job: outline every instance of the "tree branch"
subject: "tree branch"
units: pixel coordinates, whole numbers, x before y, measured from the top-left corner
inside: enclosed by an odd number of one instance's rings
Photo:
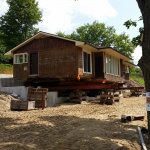
[[[140,9],[140,10],[142,14],[143,17],[144,13],[145,0],[136,0]]]

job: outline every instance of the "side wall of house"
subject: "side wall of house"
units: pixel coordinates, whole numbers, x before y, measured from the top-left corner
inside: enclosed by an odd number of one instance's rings
[[[32,41],[27,44],[19,49],[15,51],[14,55],[15,54],[27,53],[28,55],[28,61],[27,63],[19,64],[14,64],[14,78],[20,79],[24,79],[24,80],[30,77],[30,54],[35,52],[38,53],[38,64],[39,62],[38,71],[39,69],[38,77],[73,77],[78,75],[78,71],[79,69],[82,75],[82,58],[81,53],[82,55],[82,49],[78,47],[76,47],[74,42],[69,41],[52,37],[46,37],[48,38],[43,38],[35,40]]]
[[[77,77],[78,73],[78,51],[77,47],[73,46],[72,46],[64,48],[58,49],[57,49],[46,51],[41,51],[39,54],[39,76],[42,77],[53,77],[57,78],[62,77]]]

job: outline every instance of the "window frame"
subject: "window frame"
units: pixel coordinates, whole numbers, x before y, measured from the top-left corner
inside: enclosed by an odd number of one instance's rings
[[[105,61],[106,71],[105,69],[106,73],[106,74],[115,75],[116,76],[120,76],[120,59],[117,58],[110,55],[106,53]]]
[[[83,68],[83,73],[92,74],[92,53],[88,51],[84,50],[82,52],[82,56],[83,64],[82,62]],[[88,54],[87,57],[86,62],[87,60],[86,69],[88,70],[85,70],[85,56],[84,58],[85,55],[83,54]]]
[[[15,64],[19,64],[28,63],[28,54],[26,53],[20,53],[18,54],[14,54],[14,58],[12,59],[14,59],[13,63]],[[17,57],[20,56],[22,56],[22,61],[17,61]]]

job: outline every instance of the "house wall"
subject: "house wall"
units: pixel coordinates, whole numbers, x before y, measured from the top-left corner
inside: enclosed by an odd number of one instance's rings
[[[74,42],[56,38],[54,37],[46,37],[48,38],[43,38],[35,40],[32,41],[14,52],[14,54],[24,53],[28,53],[28,63],[20,64],[14,64],[14,78],[18,79],[22,79],[26,80],[30,75],[30,53],[37,52],[38,52],[39,61],[38,59],[39,66],[39,70],[38,77],[77,77],[79,73],[81,75],[83,74],[82,63],[82,49],[78,47],[76,47]]]
[[[97,51],[96,53],[92,52],[91,52],[90,48],[85,50],[88,51],[92,54],[91,56],[92,60],[91,64],[92,68],[91,67],[92,72],[90,73],[84,73],[83,68],[83,52],[82,48],[76,46],[74,42],[54,37],[47,37],[45,38],[35,39],[22,47],[15,51],[14,50],[14,54],[27,53],[28,53],[28,61],[27,63],[19,64],[14,64],[14,78],[17,79],[21,79],[25,81],[28,77],[33,78],[37,77],[42,78],[76,78],[80,75],[80,78],[88,78],[95,77],[102,78],[102,79],[106,78],[106,80],[118,82],[122,81],[125,77],[123,71],[123,62],[124,61],[120,60],[120,67],[121,77],[115,75],[107,74],[106,75],[105,56],[105,52],[101,52]],[[38,74],[35,76],[31,76],[30,73],[30,54],[35,52],[38,53]],[[102,62],[98,60],[102,58],[103,57],[103,58]],[[100,63],[97,65],[95,65],[95,62]],[[97,71],[99,67],[101,71]],[[103,66],[99,64],[103,63]]]
[[[106,80],[116,82],[123,82],[124,81],[124,77],[112,75],[110,74],[105,74],[105,76]]]
[[[78,73],[78,48],[74,46],[73,46],[65,48],[59,49],[58,49],[47,51],[41,51],[39,54],[39,76],[42,77],[77,77]]]
[[[13,75],[15,79],[23,79],[23,80],[27,78],[29,74],[29,72],[28,63],[23,63],[25,64],[14,64],[13,67]]]

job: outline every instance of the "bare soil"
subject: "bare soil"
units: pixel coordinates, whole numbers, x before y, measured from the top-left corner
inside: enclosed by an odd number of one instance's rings
[[[7,94],[1,93],[0,96],[0,149],[3,150],[69,150],[141,150],[137,128],[138,126],[147,128],[147,122],[145,102],[145,97],[121,98],[120,103],[112,105],[101,105],[97,103],[74,104],[66,103],[59,105],[59,106],[47,108],[43,110],[42,109],[26,111],[10,111],[10,102],[13,97]],[[121,114],[144,115],[145,117],[143,121],[140,120],[123,123],[121,121]]]

